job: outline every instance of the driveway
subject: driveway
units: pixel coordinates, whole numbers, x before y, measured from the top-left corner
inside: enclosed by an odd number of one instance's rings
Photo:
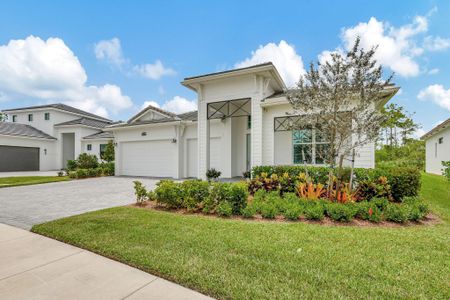
[[[0,223],[3,223],[29,230],[33,225],[60,218],[83,213],[116,206],[126,205],[134,202],[134,191],[132,181],[139,180],[144,183],[148,189],[153,189],[158,181],[158,179],[122,177],[101,177],[95,178],[69,181],[34,185],[5,188],[0,188]]]

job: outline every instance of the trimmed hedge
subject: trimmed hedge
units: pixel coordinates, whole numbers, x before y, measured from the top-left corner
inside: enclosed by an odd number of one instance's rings
[[[356,185],[360,182],[367,181],[372,181],[374,182],[382,176],[386,177],[390,186],[393,199],[396,201],[401,201],[404,197],[417,196],[420,190],[421,180],[420,172],[417,168],[401,167],[396,168],[378,168],[374,169],[354,168],[354,181]],[[327,185],[330,168],[326,167],[306,166],[257,166],[252,169],[252,177],[261,176],[262,173],[267,173],[270,177],[273,173],[280,177],[287,173],[292,178],[296,178],[302,173],[308,172],[309,175],[315,183],[319,183]],[[341,179],[347,182],[349,181],[350,173],[350,168],[344,168],[341,172]],[[336,170],[333,170],[333,174],[336,175]]]

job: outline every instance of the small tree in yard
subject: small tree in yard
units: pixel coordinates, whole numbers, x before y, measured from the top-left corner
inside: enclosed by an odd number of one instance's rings
[[[367,51],[360,47],[360,39],[357,38],[352,48],[344,54],[339,52],[332,53],[330,58],[325,63],[311,64],[306,74],[300,78],[297,86],[287,91],[287,97],[296,114],[302,115],[299,121],[291,125],[293,130],[297,129],[314,128],[324,136],[328,146],[316,148],[316,155],[332,168],[339,167],[338,172],[342,169],[343,160],[357,148],[375,140],[379,135],[381,125],[384,119],[383,115],[376,107],[385,95],[382,91],[391,84],[392,74],[387,80],[383,80],[383,71],[374,58],[376,46]]]
[[[110,140],[105,147],[104,151],[101,154],[101,159],[108,162],[114,161],[115,157],[115,153],[113,141],[111,140]]]

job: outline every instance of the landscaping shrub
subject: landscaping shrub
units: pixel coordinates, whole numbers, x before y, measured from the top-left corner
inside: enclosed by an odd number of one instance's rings
[[[157,197],[155,192],[153,191],[148,191],[147,194],[147,199],[150,201],[156,201]]]
[[[247,186],[245,183],[238,182],[236,183],[232,183],[230,189],[229,188],[230,195],[226,198],[228,198],[227,201],[231,204],[233,212],[233,214],[239,214],[243,208],[245,208],[247,204],[247,200],[249,195],[248,193]]]
[[[361,219],[364,220],[368,220],[372,222],[380,222],[382,219],[382,212],[381,210],[375,203],[371,202],[364,201],[362,202],[357,203],[356,208],[357,211],[356,216]]]
[[[291,220],[298,220],[303,211],[302,207],[298,204],[287,202],[288,204],[283,212],[283,215],[286,219]]]
[[[77,172],[75,171],[68,171],[68,174],[69,178],[74,179],[78,178],[77,177]]]
[[[78,166],[78,164],[76,160],[68,160],[67,163],[67,170],[72,171],[76,170]]]
[[[148,196],[145,186],[139,181],[133,181],[136,198],[136,203],[138,204],[142,204],[147,198],[147,194]]]
[[[208,180],[208,181],[215,180],[221,176],[221,172],[213,168],[212,168],[208,170],[207,169],[206,176]]]
[[[98,166],[98,161],[97,156],[88,154],[86,153],[82,153],[78,156],[77,163],[77,167],[82,169],[86,169],[97,168]]]
[[[223,217],[227,217],[231,216],[233,212],[233,208],[231,204],[228,202],[223,202],[219,203],[216,209],[216,211],[218,215]]]
[[[209,196],[209,183],[205,181],[197,180],[187,180],[181,183],[181,189],[182,189],[185,206],[187,208],[193,209],[203,201]]]
[[[311,220],[323,220],[324,216],[324,206],[320,203],[316,202],[312,202],[305,206],[304,213],[306,219]]]
[[[78,169],[74,172],[76,173],[76,178],[78,179],[83,178],[87,178],[88,176],[88,174],[87,169]]]
[[[171,180],[162,180],[158,182],[155,191],[157,198],[157,202],[163,204],[169,208],[181,208],[183,201],[183,195],[181,185],[180,183],[177,183]]]
[[[262,218],[273,219],[275,218],[277,214],[277,210],[276,206],[272,203],[268,202],[262,204],[260,209],[261,211]]]
[[[352,204],[348,204],[336,203],[330,202],[332,203],[328,203],[326,208],[327,214],[333,221],[347,222],[351,221],[356,214],[358,212]]]
[[[316,183],[326,184],[328,181],[329,168],[327,167],[307,166],[309,167],[301,166],[257,166],[252,168],[252,175],[254,178],[263,174],[261,173],[266,173],[269,178],[272,174],[276,174],[278,176],[283,176],[283,174],[287,173],[289,177],[293,179],[298,177],[302,173],[308,173],[311,179]],[[343,173],[349,174],[349,172],[345,172]]]
[[[429,210],[428,206],[424,203],[423,203],[419,197],[406,197],[403,202],[403,205],[407,205],[405,206],[408,207],[409,211],[408,219],[412,221],[418,221],[426,217],[426,216],[429,212]]]
[[[356,199],[363,199],[382,198],[392,199],[391,188],[386,177],[382,176],[375,180],[371,179],[367,179],[359,181],[356,190]]]
[[[369,200],[370,203],[374,205],[379,209],[382,211],[384,211],[389,204],[389,200],[385,198],[373,198]]]
[[[442,161],[442,165],[443,167],[442,172],[443,176],[445,176],[450,182],[450,161]]]
[[[297,204],[301,203],[298,201],[300,200],[298,196],[294,193],[292,192],[288,192],[290,193],[285,193],[283,197],[284,197],[285,201],[290,204]]]
[[[115,172],[115,163],[113,162],[105,162],[100,164],[100,168],[102,169],[102,173],[107,176],[114,176]]]
[[[386,220],[399,223],[403,223],[407,221],[409,216],[409,210],[407,206],[406,205],[396,204],[390,203],[386,208],[384,212],[384,216]]]
[[[249,182],[248,187],[250,194],[254,194],[258,190],[262,189],[269,192],[271,191],[275,191],[280,192],[280,183],[279,178],[277,174],[273,174],[269,176],[267,173],[260,173],[262,174],[255,177]]]
[[[241,215],[245,218],[253,218],[256,213],[257,213],[255,205],[249,204],[251,205],[248,205],[244,208],[241,211]]]
[[[58,171],[57,174],[58,177],[63,177],[64,176],[64,172],[62,171]]]

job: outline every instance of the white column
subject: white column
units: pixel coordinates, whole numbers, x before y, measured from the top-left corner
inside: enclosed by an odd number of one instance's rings
[[[202,88],[200,85],[197,90],[198,94],[198,135],[198,178],[205,180],[206,178],[206,173],[209,168],[210,160],[210,129],[209,122],[207,118],[207,104],[203,97]]]
[[[251,100],[251,155],[251,167],[262,165],[262,111],[261,102],[263,95],[262,82],[262,78],[256,75],[255,80],[255,91],[254,95]]]

